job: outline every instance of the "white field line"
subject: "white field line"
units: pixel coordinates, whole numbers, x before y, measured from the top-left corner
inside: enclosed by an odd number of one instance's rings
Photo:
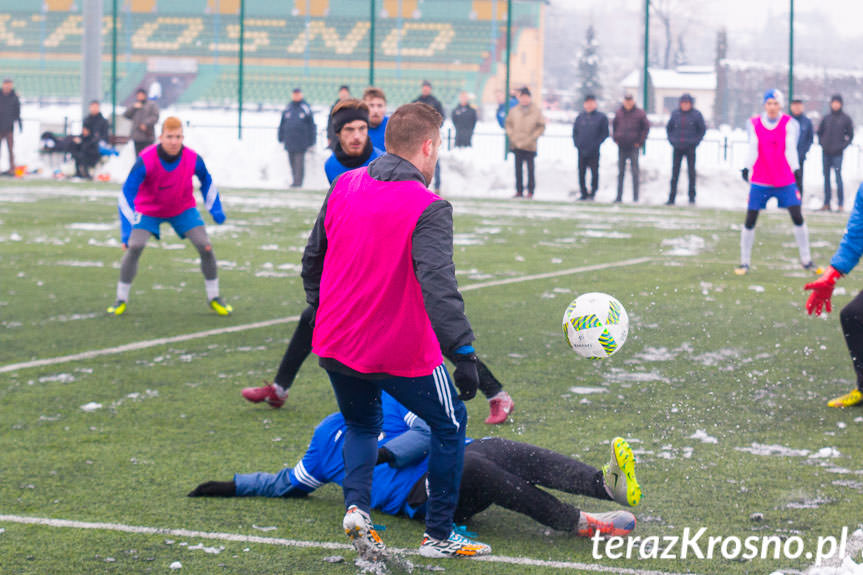
[[[146,535],[171,535],[169,536],[247,543],[256,543],[289,547],[326,549],[331,550],[352,550],[352,546],[347,544],[321,541],[310,541],[217,532],[207,532],[182,529],[158,528],[111,523],[91,522],[12,515],[0,515],[0,522],[80,529],[103,530]],[[684,575],[664,571],[646,570],[573,562],[543,560],[518,557],[493,555],[472,559],[476,561],[577,570],[605,573],[615,573],[629,575]],[[398,554],[414,555],[418,552],[413,549],[390,548]]]
[[[0,366],[0,374],[38,367],[54,365],[144,349],[152,347],[265,327],[298,321],[300,316],[293,316],[282,318],[209,330],[181,335],[137,342],[114,347],[68,355]],[[652,261],[651,257],[643,257],[615,262],[609,262],[544,273],[471,284],[459,289],[464,292],[498,286],[601,270],[636,265]]]

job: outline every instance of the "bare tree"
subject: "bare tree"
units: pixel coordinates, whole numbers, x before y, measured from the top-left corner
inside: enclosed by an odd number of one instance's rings
[[[673,26],[679,28],[677,36],[680,40],[693,20],[692,4],[691,0],[651,0],[649,4],[652,14],[660,23],[664,33],[664,48],[662,62],[662,66],[667,69],[671,67],[672,61],[673,37]]]

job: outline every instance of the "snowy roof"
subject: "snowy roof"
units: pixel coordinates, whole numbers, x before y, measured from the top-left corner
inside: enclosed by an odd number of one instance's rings
[[[716,90],[716,75],[712,67],[702,66],[682,66],[674,70],[653,68],[648,69],[654,89],[705,90]],[[635,70],[625,77],[621,84],[625,88],[634,88],[640,85],[641,70]]]

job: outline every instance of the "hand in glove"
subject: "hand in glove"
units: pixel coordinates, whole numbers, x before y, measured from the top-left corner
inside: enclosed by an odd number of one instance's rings
[[[455,385],[460,392],[458,397],[463,401],[467,401],[475,397],[479,382],[479,377],[477,367],[477,357],[475,353],[471,352],[466,354],[455,354],[454,361],[456,367],[454,374]]]
[[[806,284],[804,289],[812,291],[806,303],[806,309],[809,315],[813,313],[820,316],[823,308],[828,313],[832,312],[831,298],[836,282],[843,275],[831,266],[829,266],[820,278],[813,282]]]
[[[749,169],[744,167],[741,171],[741,175],[743,180],[748,183],[749,181]]]

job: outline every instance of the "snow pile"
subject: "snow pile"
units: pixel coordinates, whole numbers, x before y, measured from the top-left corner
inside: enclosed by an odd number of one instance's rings
[[[833,557],[823,560],[822,565],[809,567],[804,573],[806,575],[863,575],[863,561],[857,564],[854,560],[863,558],[860,551],[863,551],[863,529],[857,529],[848,537],[844,557]]]

